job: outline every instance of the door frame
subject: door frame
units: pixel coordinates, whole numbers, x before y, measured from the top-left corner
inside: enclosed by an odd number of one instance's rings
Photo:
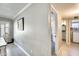
[[[56,41],[57,39],[57,12],[55,8],[51,6],[53,5],[51,4],[49,4],[49,8],[48,19],[48,23],[49,31],[49,35],[50,43],[49,43],[51,48],[52,48],[51,43],[52,45],[51,40],[51,32],[52,34],[51,29],[51,12],[53,12],[56,16],[56,22],[55,20],[56,24],[55,22],[56,26]],[[55,53],[57,56],[56,47],[56,43],[55,46]],[[52,55],[52,49],[51,51],[51,57]]]

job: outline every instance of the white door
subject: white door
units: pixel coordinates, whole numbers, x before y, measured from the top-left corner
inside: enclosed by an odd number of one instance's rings
[[[56,18],[54,14],[55,13],[51,13],[51,29],[52,33],[50,34],[52,34],[52,38],[53,42],[56,42]]]
[[[51,41],[52,51],[52,55],[57,55],[55,53],[55,49],[56,37],[56,15],[53,13],[51,13]]]

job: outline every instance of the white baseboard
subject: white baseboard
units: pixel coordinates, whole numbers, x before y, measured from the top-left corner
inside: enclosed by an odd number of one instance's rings
[[[21,46],[14,42],[15,45],[23,51],[26,55],[27,56],[32,56],[24,50]]]

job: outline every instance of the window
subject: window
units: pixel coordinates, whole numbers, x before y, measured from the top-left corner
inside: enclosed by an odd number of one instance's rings
[[[79,20],[73,20],[72,23],[72,27],[73,31],[79,31]]]
[[[1,24],[1,36],[2,38],[5,33],[4,26],[4,25],[5,24]]]
[[[7,24],[9,23],[5,24],[5,33],[9,33],[9,24]]]
[[[0,24],[0,37],[4,37],[4,35],[9,34],[9,23],[4,23],[6,24]]]
[[[72,20],[72,28],[79,28],[79,20]]]
[[[73,22],[72,24],[72,28],[79,28],[79,22]]]

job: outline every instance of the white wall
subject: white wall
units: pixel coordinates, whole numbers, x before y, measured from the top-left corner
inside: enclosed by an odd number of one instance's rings
[[[16,18],[14,22],[14,38],[16,43],[17,43],[26,51],[31,55],[41,55],[39,56],[43,55],[41,56],[47,55],[51,55],[50,51],[51,49],[49,45],[48,32],[48,4],[43,4],[45,3],[41,4],[33,4],[27,9],[17,17]],[[19,31],[17,28],[17,20],[21,18],[22,17],[24,17],[24,31]]]
[[[9,30],[10,36],[9,37],[11,38],[6,41],[11,42],[11,40],[13,37],[13,20],[11,19],[0,17],[0,22],[6,22],[10,24]]]

